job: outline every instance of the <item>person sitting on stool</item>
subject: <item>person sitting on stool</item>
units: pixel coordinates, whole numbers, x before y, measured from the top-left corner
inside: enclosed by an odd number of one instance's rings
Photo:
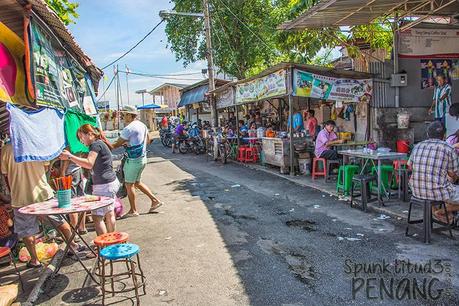
[[[344,143],[344,140],[339,140],[334,130],[336,126],[336,124],[333,120],[329,120],[324,123],[324,127],[318,134],[316,139],[315,150],[315,156],[318,158],[324,158],[328,160],[339,160],[338,152],[330,148],[334,145]]]

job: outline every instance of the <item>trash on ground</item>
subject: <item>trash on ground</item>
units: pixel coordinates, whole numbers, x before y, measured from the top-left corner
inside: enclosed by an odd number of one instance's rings
[[[313,207],[316,209],[320,208],[320,205],[314,205]]]
[[[224,189],[225,192],[229,192],[229,189]]]
[[[397,220],[402,220],[402,218],[401,217],[397,217]]]
[[[232,185],[231,188],[237,188],[242,186],[239,184],[234,184],[236,185]]]
[[[165,240],[169,240],[173,238],[169,236],[170,237],[166,237]]]
[[[344,238],[340,236],[337,237],[339,241],[345,240],[344,239]]]
[[[346,230],[352,230],[352,228],[346,227],[348,228],[343,228]]]
[[[364,237],[364,234],[358,233],[355,235],[359,236]]]
[[[275,194],[273,195],[275,196],[279,196],[281,194],[277,193]]]
[[[409,213],[408,212],[407,210],[405,210],[401,212],[405,213]]]
[[[419,235],[416,233],[412,235],[414,236],[412,237],[415,237]]]
[[[338,220],[336,219],[332,219],[332,222],[336,222]]]
[[[384,215],[386,214],[382,214],[376,218],[372,219],[375,220],[381,220],[390,219],[390,216]]]
[[[293,208],[289,210],[289,212],[293,212],[294,210],[294,208]]]
[[[322,195],[323,198],[327,197],[325,196],[327,195]]]
[[[159,296],[163,296],[167,295],[167,291],[165,290],[158,290],[158,294]]]
[[[358,238],[346,237],[346,240],[351,241],[359,241],[362,239]]]

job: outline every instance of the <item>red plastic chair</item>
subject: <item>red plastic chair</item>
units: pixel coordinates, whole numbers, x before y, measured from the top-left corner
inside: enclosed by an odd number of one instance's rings
[[[22,278],[18,269],[14,261],[11,251],[11,249],[7,247],[0,247],[0,258],[3,258],[7,256],[9,257],[10,264],[12,263],[14,267],[15,271],[18,276],[21,286],[22,290],[24,290],[24,288]]]
[[[246,160],[245,161],[246,155],[246,151],[248,148],[244,146],[240,146],[238,150],[238,155],[237,160],[240,162],[245,162]]]
[[[312,173],[312,179],[314,179],[317,177],[321,176],[326,177],[327,172],[326,165],[326,159],[324,158],[313,158]],[[319,165],[318,167],[319,162],[322,162],[322,170],[319,170]]]
[[[258,158],[258,151],[256,147],[250,147],[245,150],[245,162],[257,162]]]

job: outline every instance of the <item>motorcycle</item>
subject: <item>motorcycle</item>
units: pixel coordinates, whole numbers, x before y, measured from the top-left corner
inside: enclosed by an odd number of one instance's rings
[[[169,129],[161,129],[160,132],[160,139],[163,146],[168,148],[172,147],[173,139],[173,133],[171,128],[167,128]]]

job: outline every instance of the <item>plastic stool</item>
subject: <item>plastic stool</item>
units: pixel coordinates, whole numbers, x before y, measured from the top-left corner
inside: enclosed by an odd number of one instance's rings
[[[381,165],[381,188],[383,188],[388,192],[390,193],[390,189],[392,186],[392,180],[394,180],[394,167],[391,165]],[[373,167],[372,166],[371,173],[372,175],[376,175],[377,177],[377,166]],[[375,188],[377,189],[377,182],[375,183],[370,184],[371,189]],[[380,190],[381,193],[384,190]]]
[[[245,162],[246,153],[245,153],[247,149],[248,148],[244,146],[240,146],[238,151],[238,155],[237,160],[240,162]]]
[[[137,245],[129,243],[122,244],[117,244],[106,247],[100,251],[100,253],[102,264],[102,272],[100,276],[100,284],[102,292],[102,304],[105,305],[105,293],[112,293],[113,297],[117,293],[121,293],[135,291],[137,304],[138,305],[140,304],[139,291],[139,287],[143,286],[143,293],[146,294],[146,282],[144,274],[141,268],[139,255],[140,249]],[[117,261],[125,261],[126,263],[127,271],[117,274],[105,275],[105,263],[106,259],[110,262]],[[116,291],[114,289],[114,278],[124,275],[128,275],[132,278],[133,286]],[[111,283],[111,290],[106,290],[105,287],[107,277]],[[139,272],[136,272],[136,266],[138,266]],[[137,279],[138,275],[140,278],[140,283]],[[134,256],[136,256],[136,260],[132,260]]]
[[[360,196],[361,198],[361,206],[363,211],[367,211],[367,204],[372,201],[371,196],[372,195],[370,185],[373,182],[377,181],[377,177],[374,175],[355,175],[352,179],[350,195],[351,195],[351,199],[350,204],[352,208],[354,205],[354,197],[356,197]],[[356,185],[360,185],[360,194],[356,194],[354,193]]]
[[[97,248],[97,253],[98,255],[96,265],[97,263],[97,269],[95,275],[100,276],[101,274],[101,266],[102,264],[100,256],[100,252],[103,248],[108,247],[108,246],[127,242],[129,238],[128,234],[124,232],[112,232],[110,233],[106,233],[98,236],[94,239],[94,243]],[[113,262],[109,262],[110,265],[111,275],[113,274]]]
[[[324,158],[313,158],[312,173],[312,179],[314,180],[316,177],[321,176],[326,177],[327,174],[326,161]],[[322,164],[322,170],[320,171],[318,165],[320,161]]]
[[[258,151],[256,147],[250,147],[245,150],[245,162],[257,162],[258,158]]]
[[[439,231],[448,230],[451,238],[453,238],[452,229],[455,226],[448,223],[450,223],[447,212],[446,205],[444,202],[439,202],[422,199],[412,196],[410,202],[407,221],[407,225],[405,235],[408,236],[409,234],[409,225],[414,224],[423,223],[424,231],[424,243],[430,243],[431,239],[431,235],[433,228],[433,222],[442,226],[434,230]],[[432,207],[438,205],[443,209],[446,215],[446,219],[447,223],[445,223],[432,217]],[[418,205],[423,207],[423,219],[412,220],[411,217],[412,206],[414,205]]]
[[[351,189],[352,179],[355,174],[359,172],[360,168],[359,166],[355,165],[345,165],[339,167],[338,176],[336,186],[336,190],[338,194],[341,190],[344,195],[349,195],[349,193]]]

